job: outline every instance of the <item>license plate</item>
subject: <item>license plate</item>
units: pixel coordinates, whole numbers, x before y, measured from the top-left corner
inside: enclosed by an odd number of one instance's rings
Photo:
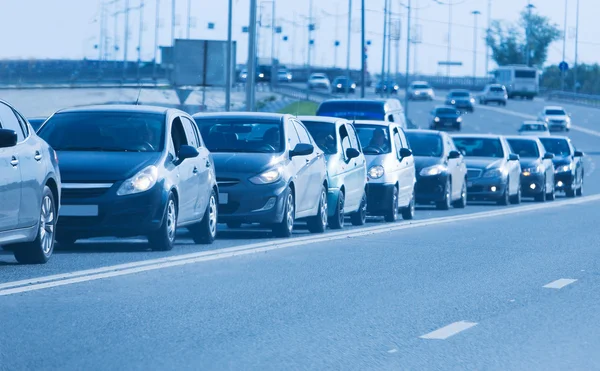
[[[60,209],[60,215],[62,216],[81,217],[85,217],[98,216],[98,205],[62,205]]]
[[[226,193],[219,193],[219,204],[228,204],[228,194]]]
[[[472,187],[473,186],[473,182],[467,182],[467,187]]]
[[[444,125],[447,126],[451,126],[454,124],[451,122],[444,122]]]

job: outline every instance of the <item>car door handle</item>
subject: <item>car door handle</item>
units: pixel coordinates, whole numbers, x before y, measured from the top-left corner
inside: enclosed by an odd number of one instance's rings
[[[14,167],[18,166],[19,162],[17,158],[13,156],[10,162],[10,164]]]
[[[36,151],[34,157],[35,160],[39,162],[40,161],[42,160],[42,156],[39,151]]]
[[[199,172],[198,168],[196,167],[194,167],[193,170],[193,174],[197,175]]]
[[[208,168],[212,167],[211,166],[211,165],[210,161],[206,161],[205,167],[206,166]]]

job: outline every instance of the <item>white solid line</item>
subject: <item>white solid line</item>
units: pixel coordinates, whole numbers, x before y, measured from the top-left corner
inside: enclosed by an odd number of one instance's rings
[[[547,284],[543,286],[544,288],[555,289],[560,289],[577,281],[577,279],[568,279],[563,278],[556,280]]]
[[[131,274],[182,265],[243,255],[311,244],[332,241],[400,230],[472,220],[477,220],[509,215],[531,211],[543,210],[596,201],[600,201],[600,194],[550,203],[537,204],[506,208],[490,211],[428,219],[419,221],[388,224],[354,230],[336,232],[318,236],[299,237],[286,240],[277,240],[238,246],[227,248],[173,256],[73,272],[4,283],[0,285],[0,296],[44,289],[95,280]]]
[[[464,321],[458,321],[460,322],[455,322],[451,324],[429,333],[419,337],[423,339],[427,339],[444,340],[461,332],[473,327],[477,325],[477,323]]]
[[[392,354],[398,352],[398,349],[394,349],[396,348],[389,350],[388,353]]]

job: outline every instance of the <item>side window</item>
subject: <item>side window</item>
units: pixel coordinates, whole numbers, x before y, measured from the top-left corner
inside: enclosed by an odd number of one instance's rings
[[[395,122],[395,120],[394,115],[390,113],[389,115],[388,113],[388,121],[391,122]]]
[[[178,117],[173,120],[171,131],[171,135],[173,146],[175,152],[175,156],[179,158],[179,153],[181,146],[189,144],[186,137],[185,130],[180,117]]]
[[[350,141],[351,146],[356,149],[360,152],[362,152],[362,149],[355,130],[354,126],[350,124],[346,124],[346,129],[349,135]]]
[[[341,141],[342,151],[343,156],[347,161],[346,154],[347,150],[351,147],[351,143],[348,131],[347,130],[345,125],[341,125],[339,128],[339,133]]]
[[[396,152],[399,157],[400,151],[400,149],[403,148],[402,141],[401,143],[400,135],[398,129],[399,128],[394,128],[393,131],[393,138],[396,151]]]
[[[410,145],[409,144],[406,136],[402,128],[397,128],[400,139],[402,144],[402,148],[406,148],[410,149]]]
[[[196,125],[190,121],[187,117],[180,117],[181,121],[182,121],[184,130],[187,138],[188,144],[193,147],[198,148],[200,147],[199,139],[196,127],[195,128]]]
[[[294,126],[296,129],[301,143],[309,144],[313,144],[312,143],[311,137],[304,125],[299,122],[293,120]]]
[[[291,121],[287,121],[286,124],[287,140],[289,145],[289,149],[293,150],[300,141],[300,139],[296,130],[294,127],[293,123]]]
[[[0,127],[6,129],[15,131],[17,134],[18,142],[22,142],[25,138],[24,132],[18,119],[13,110],[8,106],[0,102]]]
[[[21,116],[21,114],[15,111],[14,111],[21,125],[21,126],[26,138],[29,136],[30,132],[29,133],[29,128],[27,122],[27,120]]]

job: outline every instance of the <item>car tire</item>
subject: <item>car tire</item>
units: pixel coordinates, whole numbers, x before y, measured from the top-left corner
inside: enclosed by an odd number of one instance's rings
[[[459,208],[461,209],[466,207],[467,205],[467,191],[466,180],[465,180],[462,187],[461,193],[461,197],[456,201],[454,201],[453,205],[455,208]]]
[[[217,230],[218,214],[217,197],[215,192],[213,189],[209,197],[209,201],[201,222],[191,227],[192,237],[193,241],[197,244],[212,244],[216,238]]]
[[[307,222],[309,232],[314,233],[322,233],[326,231],[328,218],[327,199],[327,190],[325,186],[322,186],[320,198],[317,215],[309,218]]]
[[[565,190],[566,197],[570,198],[574,198],[576,195],[576,191],[572,189],[569,189]]]
[[[551,184],[553,184],[552,187],[551,192],[546,194],[546,198],[548,201],[552,201],[555,200],[556,196],[555,185],[554,187],[554,182]]]
[[[522,193],[521,186],[519,183],[517,194],[512,196],[511,195],[510,201],[511,203],[516,205],[521,203],[522,201]]]
[[[357,226],[361,226],[365,224],[366,224],[367,210],[367,197],[366,192],[365,192],[362,197],[361,202],[359,208],[356,212],[351,215],[351,221],[352,225]]]
[[[241,227],[242,225],[242,223],[240,222],[227,222],[226,224],[229,229],[237,229]]]
[[[451,206],[452,191],[451,184],[450,180],[447,180],[446,185],[444,191],[444,200],[436,203],[436,208],[439,210],[449,210]]]
[[[340,190],[337,202],[335,206],[336,207],[334,215],[329,219],[329,227],[332,229],[343,229],[344,225],[344,221],[345,217],[344,212],[345,201],[345,197],[344,193]]]
[[[278,223],[273,226],[272,230],[276,237],[285,238],[291,237],[293,231],[293,227],[295,220],[295,199],[294,194],[291,189],[288,187],[285,198],[284,211],[282,221]]]
[[[157,251],[169,251],[173,249],[177,230],[178,210],[174,195],[170,192],[165,209],[162,223],[159,229],[148,236],[148,241],[152,250]]]
[[[546,179],[544,179],[544,187],[541,192],[541,193],[535,196],[534,198],[536,202],[545,202],[546,200],[547,195],[546,194]]]
[[[413,193],[411,197],[411,199],[408,206],[402,209],[402,216],[404,220],[411,220],[414,218],[415,208],[415,194],[413,190]]]
[[[503,194],[499,200],[497,201],[498,205],[505,206],[509,205],[510,203],[510,193],[509,186],[510,182],[507,182],[507,186],[504,193]]]
[[[54,250],[57,215],[56,201],[52,192],[48,186],[44,186],[42,194],[42,200],[40,208],[40,219],[38,224],[36,237],[33,241],[24,243],[16,244],[11,246],[15,259],[21,264],[44,264],[49,260]]]
[[[583,196],[583,177],[580,184],[580,185],[576,192],[576,196]]]
[[[384,218],[385,222],[393,222],[397,221],[398,217],[398,208],[399,210],[398,201],[399,203],[398,196],[399,192],[398,191],[398,187],[395,186],[393,187],[391,204],[389,205],[388,209],[384,215]]]

